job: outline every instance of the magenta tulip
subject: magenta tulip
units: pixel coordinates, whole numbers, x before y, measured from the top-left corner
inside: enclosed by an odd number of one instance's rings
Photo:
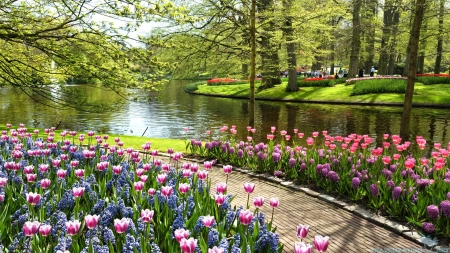
[[[141,218],[143,222],[147,223],[151,222],[154,215],[154,210],[153,210],[146,209],[141,211]]]
[[[31,193],[26,193],[26,198],[28,203],[32,205],[33,205],[33,206],[38,204],[41,198],[41,195],[37,193],[29,192]]]
[[[81,222],[78,220],[73,220],[75,221],[70,221],[66,222],[67,233],[72,236],[78,235],[77,234],[81,226]]]
[[[209,170],[212,168],[213,163],[209,161],[205,161],[204,164],[204,169]]]
[[[211,249],[208,249],[208,253],[224,253],[224,249],[220,248],[217,248],[217,246],[215,246]]]
[[[162,164],[162,168],[161,166],[162,171],[170,171],[170,164]]]
[[[81,198],[84,193],[85,188],[83,187],[75,187],[71,189],[73,190],[72,191],[75,198]]]
[[[57,177],[60,179],[65,178],[67,173],[66,170],[60,169],[57,171]]]
[[[6,184],[8,180],[8,178],[6,178],[0,177],[0,187],[4,187]]]
[[[188,193],[189,189],[190,189],[190,185],[186,183],[182,183],[180,184],[179,185],[179,191],[184,194]]]
[[[227,184],[223,182],[219,182],[221,183],[217,183],[216,186],[216,192],[220,194],[224,194],[226,192],[227,188]]]
[[[114,222],[114,227],[117,233],[125,233],[128,228],[130,222],[127,218],[123,218],[121,219],[115,219]]]
[[[165,174],[158,174],[157,177],[157,181],[161,184],[165,183],[165,182],[167,179],[167,175]]]
[[[39,166],[39,170],[43,173],[47,172],[49,168],[49,165],[47,164],[40,164]]]
[[[85,217],[85,223],[86,227],[89,227],[87,228],[92,229],[96,227],[98,223],[100,216],[96,215],[88,215],[86,216]]]
[[[255,188],[255,184],[254,183],[250,183],[246,182],[245,184],[244,182],[244,190],[249,194],[253,192]]]
[[[298,242],[297,244],[297,241],[294,245],[295,253],[311,253],[312,245],[303,243],[304,242]]]
[[[328,236],[324,237],[320,236],[321,235],[316,235],[314,239],[314,242],[316,250],[320,252],[326,252],[327,249],[329,244],[329,238]]]
[[[75,172],[76,177],[80,178],[84,177],[85,171],[84,169],[76,169]]]
[[[297,227],[297,237],[301,239],[304,239],[307,235],[309,231],[309,226],[300,224]]]
[[[35,181],[37,177],[37,174],[26,174],[27,182],[30,183]]]
[[[232,171],[232,166],[230,165],[224,165],[223,168],[225,174],[230,174]]]
[[[179,242],[181,242],[182,239],[188,239],[190,233],[189,230],[186,230],[182,228],[181,228],[179,229],[178,229],[174,231],[174,235],[175,239]]]
[[[204,225],[207,227],[211,227],[214,223],[214,216],[204,216],[202,220]]]
[[[204,170],[199,170],[197,174],[198,178],[198,179],[202,180],[202,181],[206,179],[207,177],[208,172]]]
[[[24,174],[32,174],[34,171],[34,166],[30,165],[32,166],[25,166],[23,170]]]
[[[39,230],[40,235],[41,235],[45,237],[49,235],[51,231],[52,227],[51,225],[40,225]]]
[[[161,189],[161,193],[164,197],[168,197],[172,194],[172,190],[173,190],[171,186],[163,186]]]
[[[255,206],[255,207],[259,208],[263,206],[264,202],[264,197],[255,197],[253,202]]]
[[[190,177],[192,173],[190,169],[183,169],[182,172],[183,177],[186,178]]]
[[[190,169],[192,173],[196,173],[197,172],[199,167],[198,164],[194,163],[195,164],[191,164]]]
[[[278,207],[279,205],[279,199],[277,198],[270,198],[270,206],[274,208]]]
[[[146,183],[148,180],[148,175],[143,175],[139,177],[141,182]]]
[[[153,188],[150,188],[148,191],[148,195],[153,196],[156,192],[157,191]]]
[[[51,183],[50,179],[43,179],[39,182],[41,183],[41,187],[44,189],[50,188],[49,187]]]
[[[122,169],[123,168],[119,165],[115,166],[113,166],[113,172],[115,175],[119,175],[121,173]]]
[[[219,194],[215,196],[215,201],[217,205],[222,205],[225,201],[225,196],[223,194]]]
[[[41,224],[37,221],[31,222],[28,221],[24,223],[23,227],[23,231],[26,236],[32,236],[38,232],[40,225]]]
[[[180,242],[180,247],[183,252],[184,253],[194,253],[197,246],[197,240],[193,238],[185,239],[187,238],[182,238]]]
[[[144,188],[144,182],[140,181],[136,182],[134,182],[134,189],[139,192],[143,190],[142,189]]]
[[[239,215],[239,219],[241,224],[246,225],[250,224],[253,218],[253,213],[249,210],[243,210],[245,211],[241,211]]]

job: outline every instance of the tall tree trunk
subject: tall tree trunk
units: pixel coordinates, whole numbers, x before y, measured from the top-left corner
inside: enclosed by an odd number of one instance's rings
[[[426,43],[426,38],[422,40],[419,46],[420,49],[419,50],[418,65],[417,70],[420,74],[424,73],[424,63],[425,59]],[[427,30],[427,23],[426,21],[423,25],[423,30]]]
[[[380,56],[378,66],[378,74],[380,75],[384,75],[388,74],[389,58],[389,47],[391,35],[391,28],[393,16],[393,13],[391,9],[392,3],[393,5],[392,0],[386,0],[384,4],[383,11],[383,25],[381,41]]]
[[[389,61],[388,74],[390,75],[394,75],[395,61],[397,55],[396,51],[397,39],[398,27],[400,19],[399,6],[401,3],[397,0],[391,8],[393,15],[391,27],[392,27],[391,32],[391,39],[389,47]]]
[[[375,25],[373,24],[373,20],[377,13],[377,0],[368,0],[366,4],[369,10],[367,13],[367,22],[369,22],[368,27],[366,34],[366,45],[365,49],[367,57],[367,58],[364,64],[364,68],[366,71],[366,73],[370,73],[371,68],[374,64],[375,50]]]
[[[439,17],[438,35],[437,48],[435,63],[434,73],[436,74],[440,74],[441,69],[441,65],[443,49],[443,38],[442,34],[443,32],[444,12],[444,6],[445,0],[440,0]]]
[[[256,27],[255,23],[256,19],[256,0],[251,0],[250,24],[250,37],[251,55],[250,86],[249,109],[249,126],[255,127],[255,87],[256,65]]]
[[[405,140],[409,139],[410,124],[410,120],[412,108],[412,102],[414,89],[414,85],[416,77],[416,73],[418,57],[417,58],[419,43],[420,33],[422,20],[424,15],[425,7],[426,0],[416,0],[415,14],[413,26],[411,30],[410,41],[410,51],[409,58],[410,58],[408,70],[408,77],[402,116],[400,129],[400,133],[401,137]]]
[[[293,18],[290,12],[292,7],[292,0],[283,0],[284,9],[286,16],[285,22],[283,30],[286,40],[286,46],[288,58],[287,57],[288,69],[288,73],[289,77],[287,86],[286,87],[286,91],[289,92],[298,91],[299,89],[297,82],[297,65],[295,47],[294,35],[294,31],[292,25],[292,20]]]
[[[360,12],[362,1],[363,0],[353,0],[353,17],[352,21],[353,25],[352,36],[350,61],[350,65],[348,74],[350,78],[355,77],[358,72],[358,69],[360,49],[361,44],[360,37],[360,29],[361,31],[360,22]]]

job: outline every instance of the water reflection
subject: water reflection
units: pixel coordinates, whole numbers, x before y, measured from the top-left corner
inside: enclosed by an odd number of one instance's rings
[[[247,133],[246,128],[248,124],[250,114],[247,100],[219,98],[190,95],[183,92],[182,87],[188,81],[173,81],[158,93],[153,93],[138,91],[133,91],[137,96],[146,97],[156,96],[159,98],[148,103],[140,103],[128,101],[118,110],[111,112],[89,113],[72,109],[59,109],[43,106],[35,102],[19,90],[7,87],[0,89],[0,122],[17,124],[24,123],[29,127],[39,127],[43,128],[57,125],[61,121],[60,129],[70,129],[79,131],[93,130],[100,133],[105,132],[120,134],[142,135],[148,126],[145,136],[179,138],[198,138],[207,139],[206,130],[212,130],[213,137],[220,136],[219,128],[223,125],[236,125],[238,130],[237,139],[246,139]],[[271,126],[276,126],[278,130],[287,130],[289,134],[293,135],[293,129],[296,128],[308,135],[315,131],[327,130],[332,135],[347,135],[351,133],[369,134],[380,143],[384,133],[399,134],[402,107],[360,106],[346,106],[257,101],[255,105],[255,126],[257,130],[254,139],[258,141],[265,141]],[[441,109],[414,108],[412,114],[411,131],[413,136],[420,135],[430,142],[449,142],[450,138],[447,133],[449,116],[447,110]],[[114,93],[86,86],[73,86],[70,88],[79,89],[91,99],[107,101],[122,99]],[[186,137],[182,127],[189,127],[190,131]]]

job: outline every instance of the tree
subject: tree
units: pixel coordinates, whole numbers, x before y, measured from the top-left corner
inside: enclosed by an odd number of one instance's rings
[[[360,11],[362,3],[362,0],[353,0],[353,16],[352,20],[353,24],[352,33],[352,42],[351,46],[350,65],[348,74],[350,78],[356,76],[358,69],[359,62],[360,46],[361,48],[360,33],[361,28],[360,25]]]
[[[60,83],[73,76],[81,76],[85,78],[101,80],[102,86],[120,93],[124,87],[155,88],[155,79],[159,77],[160,70],[167,65],[160,62],[153,56],[152,51],[135,48],[130,44],[128,33],[135,29],[142,23],[158,13],[155,9],[164,8],[157,4],[148,3],[144,6],[140,1],[130,0],[126,2],[119,2],[108,0],[95,2],[84,0],[22,1],[15,0],[8,0],[0,3],[0,14],[2,18],[0,25],[0,84],[16,86],[30,96],[34,94],[42,97],[39,102],[53,105],[74,107],[87,110],[94,108],[87,101],[61,86],[57,87],[49,84]],[[116,22],[94,21],[102,16],[111,19],[121,19],[127,23],[120,27]],[[145,66],[149,71],[145,76],[136,72],[136,66]],[[166,6],[165,12],[171,11],[171,6]]]

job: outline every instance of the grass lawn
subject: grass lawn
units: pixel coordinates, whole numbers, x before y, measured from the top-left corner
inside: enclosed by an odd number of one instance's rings
[[[283,83],[274,87],[255,94],[255,98],[265,98],[288,99],[311,101],[325,101],[348,102],[386,103],[389,102],[403,103],[404,99],[404,94],[396,94],[392,93],[380,94],[369,94],[354,96],[349,96],[354,86],[352,85],[339,84],[333,87],[301,87],[298,92],[285,92],[286,82],[285,80]],[[450,84],[423,85],[422,83],[415,83],[415,90],[413,100],[414,103],[449,104],[450,104]],[[209,86],[205,85],[199,85],[196,92],[201,93],[227,95],[249,97],[249,84],[213,86]]]
[[[103,135],[108,135],[109,137],[107,141],[110,145],[116,145],[114,141],[114,137],[119,137],[122,142],[124,142],[124,148],[130,147],[140,151],[142,148],[141,146],[147,142],[151,142],[151,150],[157,150],[166,153],[169,148],[171,148],[176,152],[181,152],[186,153],[185,144],[184,140],[163,138],[153,138],[136,136],[132,136],[112,134],[100,134]],[[85,134],[85,139],[82,144],[88,144],[88,138],[87,133],[83,132],[77,132],[77,135],[75,137],[75,143],[79,144],[78,138],[79,134]],[[56,130],[54,138],[55,142],[63,140],[60,134],[63,130]],[[39,137],[43,137],[46,135],[43,129],[39,129]],[[0,126],[0,130],[8,130],[6,127],[6,123],[2,123]],[[35,128],[24,126],[27,128],[27,132],[31,132],[32,133]],[[64,138],[72,140],[71,136],[68,135]],[[17,129],[19,126],[12,126],[11,129]],[[66,129],[69,131],[71,129]]]

